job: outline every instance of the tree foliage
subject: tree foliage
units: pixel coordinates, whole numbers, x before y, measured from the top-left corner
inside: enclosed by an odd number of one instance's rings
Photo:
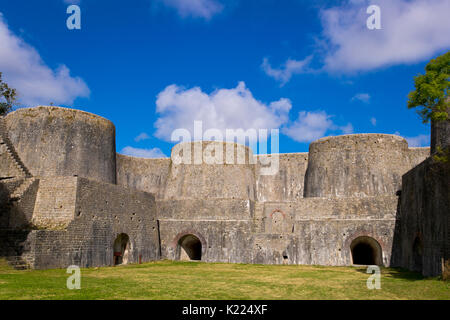
[[[2,74],[0,71],[0,116],[6,115],[9,111],[11,111],[13,104],[16,100],[16,90],[12,88],[9,87],[2,79]]]
[[[424,123],[429,123],[430,120],[437,121],[443,121],[450,120],[448,109],[450,105],[448,97],[448,90],[450,86],[450,51],[432,60],[426,65],[425,74],[419,75],[414,78],[416,90],[409,93],[408,108],[414,108],[419,107],[418,113],[421,117]]]

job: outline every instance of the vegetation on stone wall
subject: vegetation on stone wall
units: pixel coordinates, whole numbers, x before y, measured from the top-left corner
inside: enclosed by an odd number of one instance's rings
[[[0,116],[5,115],[11,111],[14,102],[15,104],[17,94],[15,89],[9,87],[7,83],[2,80],[2,74],[0,71]]]

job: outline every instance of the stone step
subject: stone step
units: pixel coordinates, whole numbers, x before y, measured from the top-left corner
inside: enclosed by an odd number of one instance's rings
[[[29,177],[33,176],[31,174],[22,161],[16,151],[8,136],[3,117],[0,117],[0,135],[2,142],[6,145],[6,149],[7,151],[13,159],[16,166],[19,170],[25,174],[25,176]]]
[[[23,195],[33,183],[33,182],[37,180],[33,177],[32,178],[28,178],[11,193],[10,198],[12,201],[16,201],[21,199]]]
[[[7,259],[8,264],[15,269],[19,270],[23,270],[28,269],[30,268],[28,264],[23,260],[21,256],[8,256]]]

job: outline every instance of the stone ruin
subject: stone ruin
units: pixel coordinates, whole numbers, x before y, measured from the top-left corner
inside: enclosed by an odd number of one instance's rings
[[[279,154],[279,172],[275,175],[261,175],[261,165],[250,160],[256,157],[248,147],[236,145],[234,149],[245,148],[246,160],[243,164],[176,164],[170,158],[156,159],[135,158],[116,153],[114,124],[104,118],[82,111],[57,107],[38,107],[17,110],[0,119],[0,254],[17,268],[66,268],[71,265],[93,267],[152,261],[161,259],[260,264],[298,264],[340,266],[357,265],[373,265],[403,267],[420,272],[426,276],[444,275],[448,272],[449,252],[450,175],[448,168],[435,163],[428,148],[409,148],[405,139],[396,135],[378,134],[357,134],[322,138],[310,144],[308,153]],[[192,142],[202,149],[220,142]]]

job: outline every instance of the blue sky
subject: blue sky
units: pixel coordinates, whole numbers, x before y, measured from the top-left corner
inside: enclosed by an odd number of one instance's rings
[[[206,128],[280,128],[280,152],[306,152],[310,141],[324,136],[351,133],[395,133],[406,137],[411,146],[429,146],[429,126],[422,124],[417,114],[406,107],[407,95],[414,87],[413,77],[422,72],[430,59],[448,51],[450,47],[450,2],[446,0],[315,1],[297,0],[132,0],[128,1],[102,0],[68,0],[14,1],[0,0],[0,68],[5,80],[19,91],[21,106],[31,106],[52,104],[80,109],[100,115],[112,121],[116,125],[117,151],[147,157],[170,155],[170,132],[177,128],[191,128],[194,120],[202,120]],[[78,4],[81,10],[81,30],[69,30],[66,26],[67,8],[70,3]],[[381,30],[368,30],[366,9],[371,4],[378,4],[381,10]]]

